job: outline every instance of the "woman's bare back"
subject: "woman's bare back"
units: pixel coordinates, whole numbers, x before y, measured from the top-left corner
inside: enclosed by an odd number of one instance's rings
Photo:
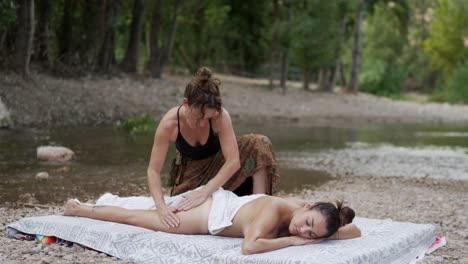
[[[280,204],[284,206],[294,208],[292,207],[302,206],[296,201],[294,201],[272,196],[265,196],[256,199],[242,206],[237,213],[232,221],[233,223],[232,225],[226,228],[216,235],[231,237],[244,237],[248,229],[254,221],[257,216],[262,213],[262,209],[267,210],[273,210],[273,203]],[[281,223],[277,223],[278,228],[269,235],[272,237],[276,237],[284,235],[288,232]]]

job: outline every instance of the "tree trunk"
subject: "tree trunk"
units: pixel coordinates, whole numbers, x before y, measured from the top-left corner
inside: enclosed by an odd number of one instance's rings
[[[282,90],[284,96],[286,93],[287,88],[286,83],[288,71],[288,50],[284,51],[282,55],[281,66],[281,81],[280,83]]]
[[[317,86],[318,90],[321,90],[322,88],[324,74],[324,70],[322,67],[318,72],[318,77],[316,81],[316,82],[318,86],[318,88]]]
[[[352,56],[352,62],[351,66],[350,83],[348,89],[351,92],[355,93],[358,91],[358,87],[360,68],[361,43],[362,20],[364,11],[365,4],[365,0],[360,0],[356,11],[356,15],[354,31],[353,45]]]
[[[342,87],[347,87],[346,75],[345,75],[343,62],[340,59],[339,68],[341,84]]]
[[[51,52],[52,45],[51,40],[50,23],[51,11],[51,2],[48,0],[42,0],[37,2],[36,7],[38,10],[38,17],[37,21],[38,25],[37,26],[34,57],[33,59],[46,64],[50,66],[52,65],[52,60],[50,56]]]
[[[105,15],[106,19],[106,27],[104,41],[102,45],[99,57],[99,67],[102,72],[108,72],[113,64],[115,64],[115,54],[114,50],[115,46],[115,32],[117,12],[118,6],[118,2],[111,0],[106,1],[106,11]]]
[[[331,69],[328,68],[324,68],[320,70],[319,84],[319,88],[318,89],[322,91],[330,91],[331,81]]]
[[[6,48],[4,47],[7,34],[7,31],[5,31],[1,33],[0,38],[0,50],[4,50]]]
[[[59,59],[63,61],[68,62],[69,58],[69,54],[71,50],[72,41],[72,37],[74,32],[72,17],[72,11],[74,7],[72,5],[73,0],[65,0],[63,4],[63,11],[62,22],[59,34],[58,43],[58,55]]]
[[[304,79],[303,86],[304,90],[308,91],[309,89],[310,77],[309,73],[309,69],[306,65],[306,67],[304,67],[304,77],[303,75]]]
[[[347,17],[348,16],[344,15],[340,26],[340,31],[338,39],[336,54],[337,58],[336,62],[331,79],[329,90],[329,91],[333,91],[333,90],[336,85],[336,80],[339,72],[341,61],[341,57],[340,53],[343,40],[344,39],[345,29]]]
[[[275,59],[277,51],[277,49],[279,45],[278,40],[279,42],[278,34],[280,18],[279,15],[279,0],[273,0],[273,18],[274,16],[273,34],[272,41],[270,51],[270,55],[269,76],[269,88],[273,88],[274,69]]]
[[[83,66],[84,66],[91,71],[95,71],[98,63],[99,63],[99,54],[106,35],[106,16],[104,15],[106,11],[106,5],[107,5],[105,0],[100,1],[90,0],[85,0],[84,14],[82,15],[83,23],[83,30],[82,43],[80,51],[80,56]]]
[[[287,88],[286,83],[288,76],[288,48],[284,49],[282,54],[281,67],[281,79],[280,84],[282,88],[283,94],[284,96],[286,93]],[[287,11],[287,21],[288,29],[290,28],[291,18],[291,9],[288,3],[284,2],[285,7],[286,5]]]
[[[122,70],[128,72],[137,72],[138,61],[139,51],[139,46],[141,35],[143,18],[144,8],[144,0],[135,0],[134,5],[132,21],[130,35],[126,53],[120,65]]]
[[[161,68],[164,68],[165,65],[170,63],[172,59],[171,56],[175,41],[175,37],[177,30],[177,24],[178,26],[177,20],[178,12],[181,2],[180,0],[175,0],[174,3],[173,9],[172,28],[170,36],[169,43],[167,48],[167,52],[163,53],[163,58],[161,64]]]
[[[186,68],[191,70],[193,69],[197,69],[198,65],[195,64],[193,60],[192,60],[187,56],[182,48],[179,45],[175,47],[176,54],[177,54],[179,59],[184,63]]]
[[[205,57],[205,47],[203,43],[203,29],[205,25],[205,6],[200,5],[197,10],[196,13],[198,18],[198,25],[194,28],[195,36],[195,42],[194,44],[195,48],[195,52],[194,57],[195,59],[193,64],[195,68],[191,68],[191,72],[196,72],[199,67],[203,64],[203,60]]]
[[[163,0],[157,0],[154,7],[152,18],[150,37],[150,49],[148,65],[148,69],[151,77],[156,78],[161,78],[161,69],[160,65],[161,59],[161,55],[159,41],[159,35],[161,24],[161,12]]]
[[[21,73],[25,75],[29,75],[29,65],[33,47],[34,25],[34,0],[18,0],[17,18],[18,26],[16,34],[15,43],[16,48],[14,54],[13,68],[14,68],[16,72]]]

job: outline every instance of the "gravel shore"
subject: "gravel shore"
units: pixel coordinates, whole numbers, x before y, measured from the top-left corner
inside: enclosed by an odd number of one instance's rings
[[[166,109],[180,103],[185,85],[190,78],[182,76],[166,76],[164,80],[154,80],[126,77],[109,79],[99,78],[87,78],[66,80],[40,74],[25,80],[13,74],[0,74],[0,99],[9,111],[15,127],[88,125],[109,124],[145,113],[149,113],[159,119]],[[343,198],[354,208],[358,216],[376,218],[391,218],[395,220],[434,224],[437,228],[437,233],[447,237],[448,245],[436,251],[420,263],[468,263],[468,224],[468,211],[464,209],[468,203],[468,181],[460,180],[435,179],[431,177],[413,178],[390,176],[399,174],[390,168],[386,168],[387,177],[372,177],[372,171],[363,171],[361,166],[354,164],[339,164],[328,172],[337,175],[351,167],[354,176],[338,177],[314,189],[300,189],[295,193],[280,193],[281,197],[295,195],[315,201]],[[397,101],[365,94],[349,95],[338,93],[306,92],[291,85],[287,96],[283,96],[279,88],[269,90],[262,81],[219,75],[224,84],[222,92],[226,107],[234,120],[290,122],[300,126],[356,126],[372,123],[447,123],[468,124],[468,106]],[[63,213],[62,205],[51,204],[29,205],[12,204],[0,207],[0,263],[127,263],[91,250],[84,250],[79,247],[70,247],[54,245],[42,245],[38,242],[17,241],[6,238],[4,231],[8,224],[23,217]],[[340,152],[329,155],[347,155]]]

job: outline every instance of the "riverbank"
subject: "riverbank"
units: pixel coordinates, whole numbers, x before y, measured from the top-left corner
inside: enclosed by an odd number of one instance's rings
[[[27,80],[10,73],[5,73],[0,76],[0,97],[10,114],[15,127],[69,126],[110,124],[146,113],[150,114],[159,120],[167,109],[181,103],[185,86],[191,77],[178,75],[167,75],[161,80],[129,76],[115,77],[111,79],[100,77],[85,77],[77,79],[66,79],[54,77],[44,74],[34,74]],[[287,95],[283,95],[280,87],[270,90],[266,80],[220,75],[218,77],[223,81],[222,92],[225,107],[230,113],[234,120],[288,122],[303,126],[356,126],[372,123],[461,123],[468,124],[468,106],[433,103],[423,103],[408,101],[397,101],[362,93],[351,95],[337,92],[331,93],[302,90],[297,82],[289,82]]]
[[[420,263],[468,263],[468,255],[465,250],[468,246],[468,228],[466,224],[468,217],[468,212],[463,209],[468,202],[466,191],[468,185],[467,181],[422,179],[361,177],[349,177],[345,179],[337,178],[322,185],[313,190],[300,190],[293,194],[280,193],[279,196],[290,196],[294,195],[307,200],[317,201],[326,200],[332,201],[338,198],[343,199],[356,211],[358,216],[382,219],[390,218],[394,220],[436,225],[436,233],[447,237],[448,245],[434,252]],[[23,263],[27,262],[48,263],[89,263],[93,262],[104,263],[127,263],[91,250],[84,250],[79,247],[70,247],[54,245],[41,245],[37,242],[9,240],[4,234],[0,236],[0,263]],[[7,224],[23,217],[53,214],[59,214],[63,213],[63,206],[50,204],[34,207],[14,206],[0,208],[0,226],[3,232]],[[148,195],[144,192],[139,194]]]

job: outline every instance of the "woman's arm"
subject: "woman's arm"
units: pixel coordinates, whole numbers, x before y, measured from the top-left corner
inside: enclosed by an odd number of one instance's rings
[[[219,127],[218,132],[221,148],[223,155],[225,159],[225,162],[215,177],[214,177],[206,184],[204,189],[211,195],[215,191],[225,184],[229,179],[240,167],[240,162],[239,151],[235,134],[233,128],[231,119],[228,112],[223,108],[221,116],[215,123],[215,128]]]
[[[203,188],[192,192],[184,197],[184,198],[176,207],[177,210],[184,211],[195,207],[202,203],[214,192],[224,185],[228,180],[240,167],[239,152],[237,142],[230,117],[227,111],[223,109],[220,117],[214,122],[212,122],[213,127],[217,129],[218,134],[223,155],[224,155],[225,161],[224,165],[221,167],[216,176],[211,179]]]
[[[149,164],[148,166],[147,173],[148,186],[156,205],[158,214],[162,222],[168,226],[166,227],[175,227],[179,225],[179,219],[174,213],[175,209],[165,204],[160,173],[166,157],[170,142],[170,137],[173,130],[170,120],[168,120],[166,115],[161,121],[156,131]]]
[[[349,224],[348,224],[339,228],[337,232],[328,239],[331,239],[336,240],[347,239],[356,238],[361,236],[361,231],[355,224],[351,223]]]

